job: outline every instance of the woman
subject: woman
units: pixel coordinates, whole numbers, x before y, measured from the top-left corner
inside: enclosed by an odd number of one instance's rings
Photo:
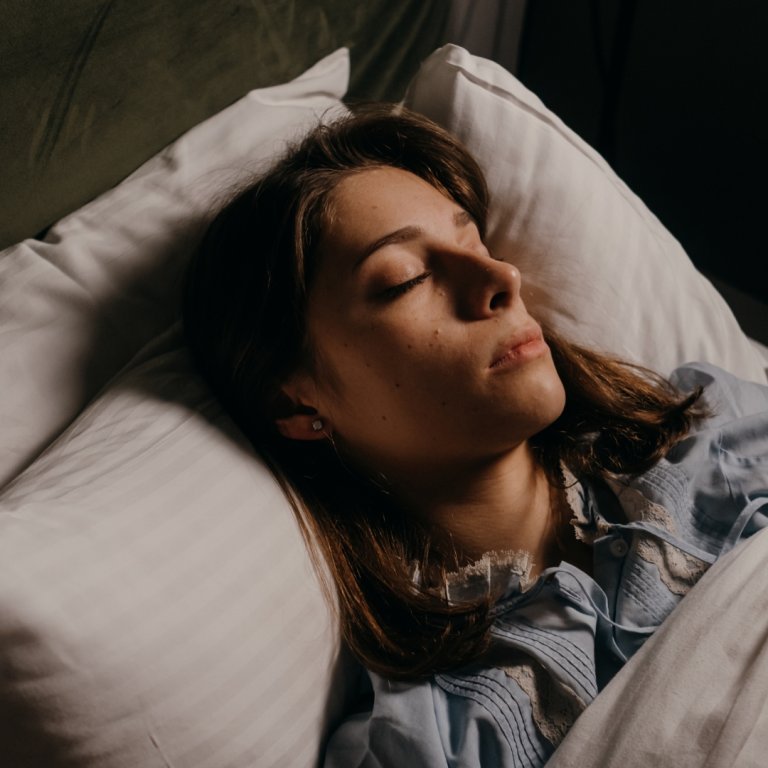
[[[764,523],[760,511],[744,510],[750,480],[735,471],[715,478],[700,471],[711,429],[722,429],[738,408],[764,411],[768,397],[758,385],[743,385],[709,366],[678,370],[672,385],[649,372],[568,343],[535,322],[521,299],[521,277],[515,266],[494,260],[483,241],[489,199],[481,171],[459,143],[431,122],[406,112],[381,106],[317,129],[218,215],[190,269],[185,301],[185,326],[196,361],[228,409],[270,465],[294,505],[310,545],[327,563],[346,643],[365,668],[357,708],[330,739],[328,765],[542,765],[581,711],[669,612],[717,556]],[[722,384],[739,389],[738,406],[717,395]]]

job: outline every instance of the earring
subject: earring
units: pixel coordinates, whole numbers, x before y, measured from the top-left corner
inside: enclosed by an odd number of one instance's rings
[[[321,419],[315,419],[312,423],[312,427],[313,431],[317,432],[322,430],[323,428],[323,423]]]

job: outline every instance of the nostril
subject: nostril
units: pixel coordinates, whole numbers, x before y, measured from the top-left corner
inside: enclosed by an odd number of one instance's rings
[[[508,302],[509,296],[508,292],[498,292],[493,295],[490,301],[490,309],[495,310],[506,305]]]

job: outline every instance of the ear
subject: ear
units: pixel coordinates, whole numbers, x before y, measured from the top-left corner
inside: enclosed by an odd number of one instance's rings
[[[315,388],[310,380],[302,376],[297,376],[288,381],[281,390],[281,395],[275,408],[275,417],[274,422],[279,432],[285,437],[295,440],[322,440],[330,435],[330,427],[326,419],[320,415],[316,406]]]
[[[296,413],[286,417],[280,417],[275,419],[275,423],[280,433],[285,437],[296,440],[322,440],[329,436],[329,432],[326,423],[318,415],[316,411],[313,413]]]

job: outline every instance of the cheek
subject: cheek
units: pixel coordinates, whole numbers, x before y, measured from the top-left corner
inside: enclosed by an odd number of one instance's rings
[[[359,329],[353,338],[341,338],[337,333],[332,343],[326,346],[328,360],[331,364],[339,381],[337,405],[346,407],[356,415],[379,421],[398,421],[403,418],[413,419],[416,415],[436,406],[447,409],[451,407],[445,391],[455,384],[458,377],[450,375],[452,366],[439,328],[423,335],[409,330],[377,327],[370,325]]]
[[[330,294],[323,293],[310,316],[312,341],[336,382],[334,403],[340,412],[346,410],[367,418],[384,419],[415,418],[426,409],[447,409],[458,405],[447,396],[467,375],[467,361],[457,359],[457,351],[463,349],[467,357],[473,346],[446,320],[443,304],[393,307],[391,311],[372,318],[370,309],[358,306],[353,298],[345,304],[338,296],[332,302]],[[352,413],[341,413],[346,420]]]

